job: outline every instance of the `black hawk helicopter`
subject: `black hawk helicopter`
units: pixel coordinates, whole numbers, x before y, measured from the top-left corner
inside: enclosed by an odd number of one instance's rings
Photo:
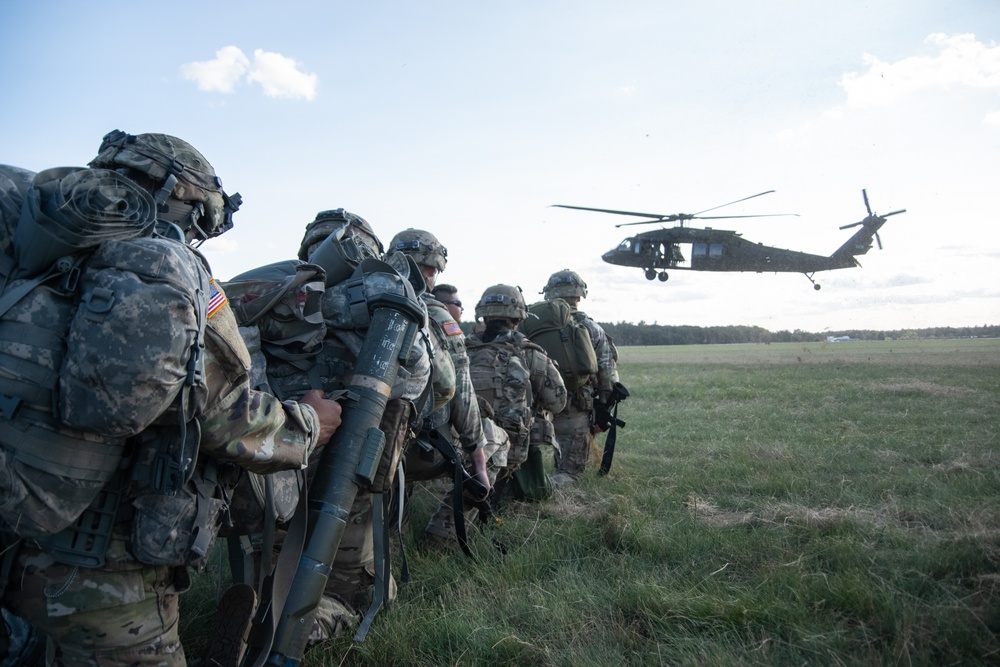
[[[691,220],[707,220],[795,215],[789,214],[738,215],[730,216],[704,216],[707,212],[774,192],[770,190],[692,214],[683,213],[666,215],[566,205],[553,205],[558,207],[648,218],[642,221],[619,224],[615,227],[635,225],[678,222],[679,226],[641,233],[623,240],[618,246],[602,255],[603,260],[611,264],[642,268],[648,280],[668,281],[668,269],[703,271],[754,272],[795,272],[804,274],[818,291],[821,287],[813,278],[814,272],[862,266],[854,256],[866,254],[871,248],[873,239],[882,250],[878,231],[890,216],[905,212],[905,208],[880,216],[872,212],[866,191],[862,192],[868,215],[861,221],[841,226],[840,230],[861,226],[845,243],[828,257],[814,254],[768,246],[745,239],[738,232],[718,229],[686,227],[684,223]],[[685,258],[681,244],[689,245],[690,263]]]

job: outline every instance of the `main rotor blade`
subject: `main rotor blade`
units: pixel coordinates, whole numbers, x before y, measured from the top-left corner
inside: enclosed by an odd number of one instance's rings
[[[727,206],[744,201],[761,196],[771,193],[776,192],[773,190],[769,190],[731,202],[707,209],[694,214],[692,215],[698,215]]]
[[[869,216],[873,215],[872,214],[872,211],[870,207],[869,202],[866,191],[866,188],[862,190],[864,202]]]
[[[879,250],[883,249],[882,243],[879,235],[876,231],[875,236],[875,237]]]
[[[752,215],[742,215],[720,216],[705,216],[695,215],[691,216],[691,219],[709,220],[718,219],[754,218],[761,217],[774,217],[791,216],[798,217],[798,214],[754,214]]]
[[[654,218],[651,222],[668,221],[666,222],[674,221],[682,217],[687,218],[687,214],[677,214],[665,215],[661,214],[647,213],[599,208],[565,205],[552,205],[550,206],[579,210],[599,212],[622,215],[627,215],[641,217]]]

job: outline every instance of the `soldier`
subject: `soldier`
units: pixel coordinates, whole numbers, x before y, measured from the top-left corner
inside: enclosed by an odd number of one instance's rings
[[[342,208],[322,211],[307,225],[296,261],[280,262],[246,272],[226,284],[238,316],[255,324],[241,328],[252,349],[260,348],[266,363],[254,364],[267,369],[260,381],[282,396],[295,397],[317,387],[327,394],[344,390],[350,381],[366,333],[367,322],[355,322],[353,278],[363,259],[382,259],[383,247],[367,220]],[[355,496],[307,642],[311,647],[358,625],[375,600],[376,559],[383,561],[387,555],[376,522],[384,517],[374,511],[383,492],[387,491],[417,410],[416,403],[423,399],[431,371],[427,347],[416,343],[399,374],[379,425],[386,438],[379,487],[360,486]],[[239,551],[248,555],[252,549],[257,562],[235,563],[234,578],[249,583],[259,579],[260,548],[270,546],[258,534],[250,538],[241,535]],[[290,292],[278,299],[268,296],[298,281],[298,275],[314,276],[318,266],[323,268],[319,284],[306,277],[299,292]],[[294,482],[274,478],[269,482],[284,489],[279,495],[298,498]],[[385,599],[376,602],[390,604],[395,595],[395,585],[390,576]],[[259,514],[259,497],[248,504],[248,518]],[[248,502],[245,487],[237,498],[241,510]],[[256,310],[264,302],[276,311],[272,318],[269,309]],[[278,532],[277,547],[284,541],[284,531]],[[423,279],[416,274],[413,278],[422,290]],[[411,267],[404,259],[401,276]],[[255,346],[251,342],[258,331],[260,342]],[[320,304],[311,295],[321,293]],[[275,599],[283,592],[274,590]]]
[[[446,306],[449,312],[456,322],[460,322],[464,311],[463,305],[458,293],[458,288],[449,284],[440,284],[435,286],[430,291],[434,298]]]
[[[452,399],[425,418],[425,430],[433,429],[461,447],[466,466],[488,494],[491,485],[486,465],[487,439],[483,430],[482,419],[469,374],[469,360],[465,345],[465,337],[460,326],[445,304],[435,298],[430,291],[434,289],[438,275],[447,266],[447,250],[434,235],[427,231],[410,228],[399,233],[390,242],[388,252],[409,255],[418,266],[425,280],[427,291],[421,295],[427,308],[437,347],[447,352],[453,363],[455,374],[455,391]],[[455,527],[448,516],[452,508],[450,499],[445,499],[439,512],[433,516],[425,532],[425,539],[436,542],[448,541],[456,537]],[[409,452],[417,453],[412,446]]]
[[[314,619],[309,645],[318,644],[356,626],[373,603],[377,559],[387,559],[386,546],[376,539],[376,518],[373,509],[373,489],[365,488],[358,491],[332,567],[324,595]],[[420,401],[430,377],[431,368],[428,353],[424,346],[416,344],[406,365],[407,373],[398,397],[390,398],[380,426],[386,437],[384,460],[388,460],[390,480],[411,432],[410,422],[416,419]],[[340,209],[318,213],[314,222],[308,225],[300,247],[299,258],[326,265],[317,251],[329,235],[343,230],[344,237],[353,237],[364,255],[379,259],[383,258],[383,246],[370,225],[364,218]],[[324,317],[329,331],[319,361],[327,370],[320,373],[325,391],[343,389],[353,362],[350,349],[342,339],[357,335],[356,331],[345,331],[336,327],[334,310],[341,304],[332,289],[324,298]],[[396,596],[395,581],[390,575],[386,599],[378,603],[390,604]],[[281,386],[286,389],[295,385],[295,378],[288,378]]]
[[[178,633],[178,595],[190,587],[189,565],[203,566],[224,515],[227,493],[242,469],[263,473],[305,467],[312,451],[328,441],[340,423],[340,406],[314,391],[295,404],[252,390],[248,383],[249,356],[223,292],[213,281],[205,294],[207,322],[204,332],[204,406],[188,423],[174,415],[130,438],[131,453],[118,505],[92,507],[110,518],[106,542],[91,566],[79,564],[72,550],[48,546],[74,543],[90,534],[74,523],[51,539],[17,537],[18,526],[4,526],[8,574],[3,604],[48,634],[54,665],[187,665]],[[228,197],[209,162],[187,142],[165,134],[130,135],[117,130],[105,136],[91,168],[112,170],[142,188],[155,204],[158,233],[175,239],[155,243],[177,243],[179,256],[194,250],[187,245],[217,236],[232,227],[232,214],[239,205],[238,196]],[[14,462],[22,445],[1,439],[0,464],[5,468]],[[192,354],[187,364],[198,387],[197,357]],[[109,484],[96,501],[115,497]],[[173,461],[160,455],[180,450],[182,457]],[[150,356],[150,364],[177,360]],[[168,309],[172,304],[158,303],[151,308]],[[161,459],[166,477],[157,476]],[[81,433],[80,452],[86,446]],[[141,312],[141,304],[129,305]]]
[[[543,290],[545,300],[562,299],[569,304],[574,319],[587,328],[597,359],[598,373],[590,378],[589,382],[570,394],[565,409],[553,416],[558,446],[554,453],[555,473],[551,479],[553,488],[578,480],[585,472],[594,444],[592,421],[595,394],[600,401],[606,400],[618,378],[616,364],[618,356],[613,341],[594,320],[578,309],[580,300],[587,297],[587,285],[577,273],[566,268],[551,275]]]
[[[520,287],[498,284],[486,289],[476,306],[475,316],[483,321],[467,339],[472,380],[477,396],[485,402],[494,422],[505,431],[509,439],[509,451],[494,454],[490,473],[496,481],[497,489],[501,488],[527,456],[528,439],[535,417],[541,413],[558,413],[565,407],[567,398],[566,387],[558,369],[541,347],[529,341],[516,327],[528,316]],[[494,477],[498,469],[502,469],[502,477]]]

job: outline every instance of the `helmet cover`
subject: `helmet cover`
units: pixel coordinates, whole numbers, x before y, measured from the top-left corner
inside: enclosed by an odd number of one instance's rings
[[[501,284],[497,284],[486,289],[475,308],[475,315],[477,319],[500,318],[523,320],[527,317],[527,310],[520,287]]]
[[[410,228],[397,234],[390,243],[389,252],[400,252],[410,255],[418,265],[433,266],[443,273],[447,263],[447,250],[434,235],[427,231]]]
[[[543,293],[546,300],[563,297],[577,297],[586,298],[587,294],[587,285],[577,273],[569,269],[565,269],[552,274],[543,289]]]

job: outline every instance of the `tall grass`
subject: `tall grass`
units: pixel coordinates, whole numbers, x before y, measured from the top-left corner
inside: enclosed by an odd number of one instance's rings
[[[407,546],[413,576],[391,609],[380,614],[363,645],[346,638],[307,653],[306,665],[605,665],[1000,664],[1000,442],[1000,341],[957,341],[659,347],[621,349],[620,372],[632,394],[619,413],[626,422],[610,476],[590,475],[541,504],[513,504],[504,509],[504,526],[473,535],[474,563],[458,552],[423,552],[412,535]],[[417,530],[432,510],[431,494],[416,494],[411,525]]]

